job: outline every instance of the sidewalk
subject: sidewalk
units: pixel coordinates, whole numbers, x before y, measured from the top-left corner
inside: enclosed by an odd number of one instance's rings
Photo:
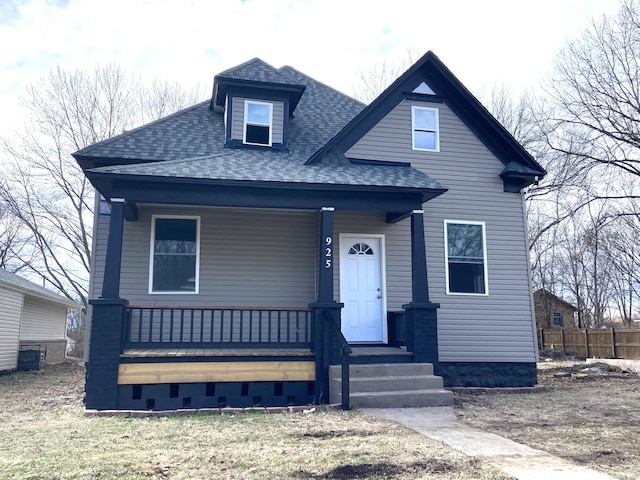
[[[506,473],[520,480],[614,480],[613,477],[586,468],[547,453],[482,430],[464,425],[457,420],[452,407],[428,407],[422,408],[376,409],[365,408],[360,410],[365,414],[400,423],[426,436],[444,443],[468,455],[480,458]]]

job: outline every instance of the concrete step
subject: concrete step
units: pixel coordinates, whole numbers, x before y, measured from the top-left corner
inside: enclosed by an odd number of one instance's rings
[[[381,363],[377,364],[350,364],[350,376],[354,378],[399,376],[414,375],[433,375],[433,366],[429,363]],[[333,366],[329,368],[338,369],[338,373],[334,376],[340,376],[340,366]]]
[[[352,407],[357,408],[400,408],[417,407],[448,406],[453,404],[453,392],[446,390],[428,389],[430,390],[418,390],[387,392],[376,392],[350,393],[350,402]]]
[[[433,366],[429,364],[392,364],[366,364],[350,365],[350,402],[353,407],[360,408],[393,408],[438,406],[453,405],[453,395],[451,391],[443,389],[443,381],[441,377],[433,375]],[[330,399],[331,403],[341,403],[341,366],[330,366],[329,376]]]
[[[380,377],[368,377],[364,378],[350,377],[350,391],[355,393],[364,392],[393,391],[423,390],[434,389],[443,389],[443,381],[442,377],[431,375],[402,375],[404,376]],[[330,377],[330,388],[340,388],[342,378]]]

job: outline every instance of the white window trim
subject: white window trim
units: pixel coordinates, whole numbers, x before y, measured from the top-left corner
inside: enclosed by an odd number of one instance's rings
[[[412,132],[412,149],[418,151],[440,152],[439,133],[439,111],[437,108],[416,106],[411,106]],[[415,110],[422,110],[431,111],[435,112],[435,148],[431,149],[419,148],[415,146],[415,134],[416,130],[415,121]]]
[[[199,294],[199,281],[200,259],[200,216],[170,215],[152,215],[151,220],[150,252],[149,263],[149,276],[148,293],[156,295],[174,294],[187,295]],[[195,280],[195,287],[194,291],[153,291],[153,276],[154,254],[155,231],[156,219],[162,219],[160,218],[175,219],[191,219],[196,220],[196,257]]]
[[[486,229],[485,222],[477,221],[455,220],[444,220],[444,225],[445,275],[446,295],[469,296],[489,296],[487,254]],[[483,255],[484,281],[484,287],[485,293],[475,293],[455,292],[451,292],[449,286],[449,270],[448,247],[448,224],[456,224],[479,225],[482,227]]]
[[[249,145],[268,146],[272,146],[273,126],[273,104],[268,102],[263,102],[251,100],[244,100],[244,111],[243,134],[243,143]],[[247,125],[252,125],[269,126],[269,139],[267,144],[248,142],[246,138],[247,129]],[[248,104],[265,105],[269,107],[269,123],[264,123],[248,122]]]

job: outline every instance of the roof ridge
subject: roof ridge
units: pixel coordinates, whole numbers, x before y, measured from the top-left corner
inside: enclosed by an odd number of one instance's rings
[[[334,87],[316,79],[297,69],[289,65],[284,65],[277,70],[281,73],[283,69],[288,69],[293,71],[307,78],[313,82],[333,91],[347,98],[360,104],[365,108],[367,104],[357,99],[352,96],[341,91]]]
[[[197,108],[205,104],[209,104],[211,100],[206,100],[190,106],[189,106],[153,121],[133,128],[113,137],[108,138],[80,149],[72,154],[72,156],[80,155],[81,156],[91,152],[96,148],[104,146],[133,134],[144,128],[159,124]]]

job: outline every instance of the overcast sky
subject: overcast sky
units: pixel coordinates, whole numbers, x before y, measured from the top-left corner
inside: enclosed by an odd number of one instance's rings
[[[553,58],[566,39],[577,35],[587,27],[591,18],[616,12],[618,3],[614,0],[414,0],[245,0],[0,0],[0,126],[11,125],[20,114],[15,105],[26,84],[34,82],[57,65],[91,69],[98,63],[115,62],[144,77],[176,80],[189,85],[199,83],[211,88],[214,74],[254,57],[259,57],[276,67],[289,65],[350,95],[357,84],[357,71],[404,55],[409,47],[421,54],[431,49],[472,92],[490,89],[493,84],[505,84],[515,92],[535,86],[550,66]]]

